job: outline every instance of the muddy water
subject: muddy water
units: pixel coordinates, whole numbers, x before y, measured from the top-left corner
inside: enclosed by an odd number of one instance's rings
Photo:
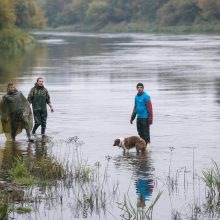
[[[154,210],[154,220],[171,219],[173,209],[177,210],[185,216],[184,210],[189,206],[196,203],[204,198],[204,187],[199,177],[203,169],[209,168],[212,164],[212,159],[219,163],[220,153],[220,118],[219,114],[220,106],[220,36],[192,35],[107,34],[53,33],[34,33],[41,37],[36,48],[23,56],[1,59],[0,80],[0,90],[3,95],[6,83],[15,81],[18,87],[26,96],[38,76],[44,76],[45,84],[50,93],[55,112],[49,114],[47,134],[55,140],[76,136],[85,143],[82,147],[83,155],[91,165],[98,161],[105,166],[109,157],[108,172],[110,186],[114,182],[119,182],[119,189],[118,202],[122,201],[125,193],[131,199],[132,203],[136,203],[141,195],[149,204],[161,189],[163,193]],[[136,92],[135,87],[138,82],[144,82],[145,90],[151,95],[154,112],[154,122],[151,128],[151,152],[147,155],[138,155],[133,151],[128,155],[123,155],[121,150],[112,146],[114,138],[124,136],[137,135],[136,126],[129,124],[130,116],[133,106]],[[73,212],[74,208],[70,206],[72,199],[68,193],[64,194],[64,204],[57,203],[55,207],[41,206],[39,212],[35,212],[27,216],[16,215],[16,219],[72,219],[76,218]],[[24,133],[18,136],[16,147],[12,147],[10,143],[6,144],[4,136],[0,136],[0,165],[10,159],[15,149],[24,154],[34,146],[27,146]],[[90,219],[120,219],[121,211],[115,203],[109,207],[107,212],[100,215],[94,213],[86,217]],[[64,145],[61,149],[57,147],[52,148],[52,154],[65,157],[66,149]],[[166,182],[168,174],[176,180],[175,190],[170,190]],[[77,218],[83,218],[82,214]]]

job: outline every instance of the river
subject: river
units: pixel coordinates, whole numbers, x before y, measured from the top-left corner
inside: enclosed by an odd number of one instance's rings
[[[85,143],[82,147],[83,156],[88,159],[88,164],[93,164],[98,161],[102,164],[106,164],[108,159],[108,174],[111,181],[117,181],[119,185],[119,201],[123,201],[123,195],[128,193],[132,202],[136,202],[141,193],[148,204],[160,191],[164,191],[154,209],[153,214],[155,220],[172,219],[173,210],[178,210],[184,216],[185,207],[200,201],[200,197],[204,198],[204,185],[199,178],[203,170],[212,167],[212,159],[219,164],[220,152],[220,138],[219,134],[220,126],[220,35],[178,35],[156,34],[99,34],[58,32],[34,32],[39,39],[35,49],[19,57],[5,58],[0,61],[0,91],[3,96],[7,82],[14,82],[17,86],[26,96],[38,77],[44,77],[46,87],[49,91],[55,112],[48,115],[47,135],[55,140],[60,140],[76,136]],[[131,150],[130,155],[123,155],[122,150],[112,146],[115,138],[137,135],[136,126],[129,123],[136,93],[136,86],[137,82],[142,82],[152,99],[154,119],[151,129],[151,152],[145,156],[136,155],[135,150]],[[75,219],[70,207],[71,197],[65,194],[64,199],[66,204],[53,207],[44,207],[44,211],[36,212],[24,217],[16,214],[16,219]],[[115,203],[106,213],[98,217],[94,212],[86,219],[121,219],[119,210]],[[177,189],[170,192],[166,183],[169,174],[175,177]],[[17,137],[19,147],[26,152],[25,132]],[[6,150],[5,136],[0,135],[0,152]],[[65,148],[61,149],[55,147],[52,151],[53,155],[64,154]],[[142,190],[139,184],[149,190]]]

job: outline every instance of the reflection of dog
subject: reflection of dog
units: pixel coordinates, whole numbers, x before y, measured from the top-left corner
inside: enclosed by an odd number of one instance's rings
[[[149,150],[149,145],[146,144],[145,140],[137,136],[129,136],[131,137],[124,138],[122,137],[115,140],[113,146],[117,146],[123,148],[124,152],[129,150],[130,149],[135,147],[138,154],[140,152],[138,151],[145,152],[147,150]]]

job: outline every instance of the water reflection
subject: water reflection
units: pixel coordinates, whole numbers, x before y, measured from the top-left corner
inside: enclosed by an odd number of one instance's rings
[[[23,157],[24,152],[22,148],[23,143],[8,141],[6,141],[3,148],[0,148],[0,167],[3,171],[4,170],[11,168],[14,163],[18,157]]]
[[[140,208],[145,206],[145,202],[150,200],[152,196],[154,186],[153,173],[154,167],[153,169],[152,161],[150,157],[150,153],[144,154],[138,154],[126,153],[124,154],[113,159],[114,160],[116,168],[120,170],[132,170],[133,172],[132,176],[132,180],[134,184],[136,189],[137,199],[137,204]]]
[[[219,105],[220,103],[220,78],[216,78],[215,84],[215,88],[216,92],[215,91],[216,95],[216,101]]]
[[[43,44],[39,44],[38,46],[29,50],[28,51],[16,54],[0,53],[0,92],[4,92],[5,90],[5,86],[6,84],[11,82],[16,83],[14,84],[19,83],[19,81],[24,79],[24,74],[29,76],[32,75],[34,65],[35,66],[39,66],[43,67],[47,66],[48,54],[48,50],[47,46]],[[37,71],[36,69],[36,72],[40,75],[42,72],[42,70]]]
[[[23,159],[27,159],[28,163],[34,160],[39,160],[43,157],[49,157],[47,153],[47,149],[49,144],[50,144],[50,140],[47,138],[37,138],[37,140],[33,143],[28,143],[24,141],[20,142],[6,141],[0,148],[0,169],[5,170],[10,169],[14,164],[18,158]]]

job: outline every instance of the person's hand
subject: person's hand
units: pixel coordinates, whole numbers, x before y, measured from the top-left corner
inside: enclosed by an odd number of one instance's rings
[[[131,118],[130,120],[130,124],[133,124],[133,120]]]
[[[53,107],[52,106],[51,109],[50,107],[52,114],[54,111]]]
[[[149,125],[152,125],[153,121],[154,120],[150,117],[149,119],[148,117],[148,121]]]

